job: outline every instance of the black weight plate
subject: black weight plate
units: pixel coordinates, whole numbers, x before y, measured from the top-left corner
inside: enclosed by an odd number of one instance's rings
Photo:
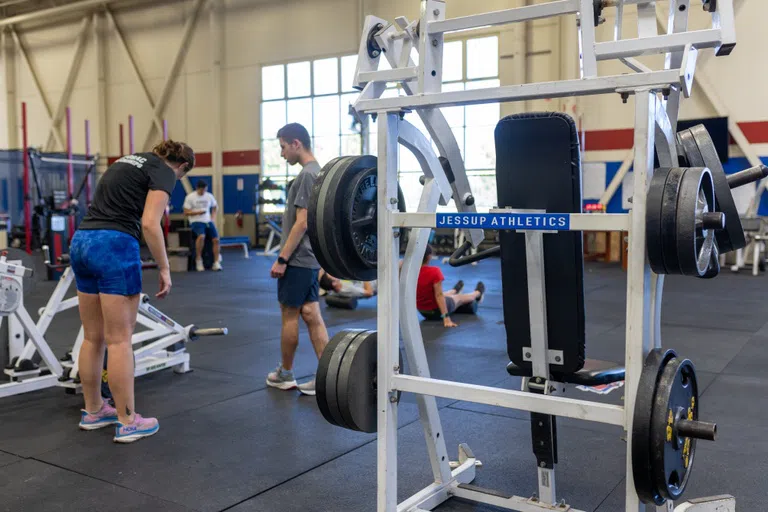
[[[322,168],[315,180],[310,197],[307,215],[308,227],[307,231],[313,251],[322,268],[330,272],[333,266],[333,262],[331,262],[324,244],[323,219],[323,211],[322,207],[325,202],[325,188],[327,188],[327,182],[329,175],[335,172],[339,162],[344,157],[339,157],[332,160]]]
[[[321,267],[337,278],[339,272],[327,249],[324,216],[324,209],[328,194],[330,179],[336,172],[340,163],[347,157],[339,157],[332,160],[322,168],[314,182],[308,207],[308,234],[313,251]]]
[[[677,275],[681,274],[680,265],[678,261],[677,250],[677,205],[681,180],[685,172],[686,168],[672,168],[669,172],[664,189],[661,204],[661,231],[662,251],[664,259],[664,266],[669,274]]]
[[[345,240],[345,235],[348,235],[350,227],[344,223],[344,210],[350,183],[356,178],[358,174],[368,169],[377,167],[376,157],[367,155],[361,156],[349,157],[342,163],[331,178],[329,190],[333,191],[333,195],[328,197],[324,208],[326,239],[330,256],[336,261],[340,275],[335,276],[342,279],[369,281],[376,279],[376,270],[365,267],[356,255],[354,247],[350,246]],[[328,231],[332,236],[327,236]]]
[[[342,415],[339,402],[339,397],[341,393],[339,386],[339,374],[351,343],[359,336],[365,333],[365,331],[359,331],[355,333],[350,333],[341,340],[334,350],[329,363],[325,386],[326,394],[326,400],[331,417],[335,419],[335,424],[343,428],[353,429],[351,425],[347,424]]]
[[[354,430],[369,433],[377,432],[377,389],[376,385],[377,369],[377,354],[376,331],[369,331],[357,337],[350,345],[341,364],[338,381],[339,405],[342,417],[347,425]]]
[[[351,340],[364,331],[360,329],[350,329],[341,331],[332,337],[327,344],[319,361],[316,376],[316,400],[319,408],[324,418],[333,425],[342,426],[337,420],[335,416],[331,414],[331,407],[329,401],[332,395],[334,404],[336,403],[336,396],[335,387],[331,391],[330,396],[328,392],[329,377],[331,364],[336,364],[338,367],[338,362],[346,349]],[[343,348],[339,348],[343,341],[344,345]],[[336,373],[334,371],[334,383]]]
[[[325,202],[323,207],[325,242],[329,257],[333,260],[336,271],[335,277],[342,279],[353,279],[349,276],[352,271],[347,260],[351,248],[345,246],[344,237],[344,230],[341,224],[341,214],[346,193],[346,184],[361,168],[354,166],[356,156],[348,156],[341,161],[333,175],[329,177],[329,184]]]
[[[377,331],[367,331],[354,339],[347,351],[341,364],[338,381],[339,405],[343,419],[354,430],[369,433],[376,433],[377,426]],[[403,368],[402,356],[398,364]]]
[[[632,457],[634,484],[639,497],[644,503],[660,505],[664,503],[664,498],[657,492],[652,477],[651,470],[652,466],[651,461],[652,454],[651,437],[652,415],[657,383],[664,368],[670,360],[676,357],[676,353],[672,350],[663,351],[659,349],[653,349],[647,356],[640,378],[634,408],[632,434]]]
[[[704,279],[708,279],[713,278],[719,275],[720,271],[719,251],[717,245],[715,245],[710,257],[710,263],[705,273],[700,277]]]
[[[674,501],[682,497],[689,479],[695,452],[695,439],[678,437],[675,425],[679,419],[698,420],[698,389],[694,366],[691,361],[674,358],[665,367],[657,386],[653,409],[652,434],[652,472],[656,488],[662,497]]]
[[[697,227],[697,219],[701,219],[702,215],[714,210],[714,189],[710,172],[705,168],[687,168],[680,184],[678,197],[676,230],[677,258],[682,275],[701,277],[705,274],[709,266],[715,245],[715,231]]]
[[[367,269],[376,269],[377,255],[377,190],[377,166],[362,171],[350,181],[345,197],[345,203],[342,213],[343,224],[350,227],[343,234],[348,246],[352,248],[362,266]]]
[[[646,239],[649,262],[652,269],[656,274],[662,275],[668,273],[664,260],[662,233],[662,200],[667,179],[671,170],[670,168],[659,168],[654,171],[650,186],[648,191],[646,203]]]
[[[746,241],[738,210],[735,204],[730,187],[715,146],[705,126],[700,124],[683,131],[679,134],[691,167],[707,167],[712,175],[716,198],[715,211],[724,213],[726,217],[726,229],[718,231],[716,235],[720,252],[722,254],[746,247]]]
[[[378,191],[377,183],[378,167],[372,167],[356,175],[349,185],[345,199],[345,204],[343,210],[343,225],[348,227],[343,234],[347,245],[354,248],[354,252],[363,266],[373,271],[377,268],[378,244],[377,236],[378,223],[377,209]],[[398,183],[398,211],[405,212],[406,208],[404,196]],[[400,231],[401,236],[400,243],[405,243],[404,237],[406,230],[402,227]],[[368,280],[376,279],[375,273],[371,273]]]

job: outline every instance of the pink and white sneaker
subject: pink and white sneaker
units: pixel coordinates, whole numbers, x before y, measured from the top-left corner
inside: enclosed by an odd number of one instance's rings
[[[159,423],[157,419],[153,418],[143,418],[140,414],[135,414],[133,423],[129,424],[123,424],[117,421],[116,433],[113,441],[119,443],[131,443],[143,438],[151,436],[158,432],[159,428]]]
[[[104,401],[100,410],[95,413],[89,413],[83,409],[81,415],[81,420],[78,427],[83,430],[94,430],[118,423],[118,417],[116,409]]]

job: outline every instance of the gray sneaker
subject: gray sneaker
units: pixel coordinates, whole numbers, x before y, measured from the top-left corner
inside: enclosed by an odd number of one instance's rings
[[[297,384],[292,371],[287,371],[280,365],[279,365],[274,371],[269,373],[266,382],[268,386],[284,390],[288,390],[296,388]]]
[[[316,388],[315,383],[316,385],[315,379],[312,380],[299,385],[298,386],[300,393],[305,395],[312,396],[316,396]]]

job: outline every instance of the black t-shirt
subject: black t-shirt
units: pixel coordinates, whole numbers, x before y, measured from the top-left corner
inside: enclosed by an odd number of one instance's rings
[[[110,166],[101,178],[96,188],[93,200],[88,211],[78,229],[89,230],[99,230],[104,229],[120,231],[131,235],[137,239],[141,240],[141,219],[149,190],[162,190],[171,195],[176,183],[175,173],[162,159],[153,153],[139,153],[122,157]]]

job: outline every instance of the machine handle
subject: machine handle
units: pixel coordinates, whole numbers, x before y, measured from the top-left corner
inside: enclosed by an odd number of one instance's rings
[[[191,327],[189,334],[190,339],[194,340],[200,337],[205,336],[223,336],[228,334],[228,328],[201,328]]]
[[[491,248],[468,256],[463,256],[471,247],[471,241],[465,241],[452,255],[449,260],[449,264],[454,267],[457,267],[472,263],[489,257],[499,253],[501,248],[497,246]]]
[[[727,180],[730,190],[762,179],[768,176],[768,168],[764,165],[760,165],[735,173],[727,177]]]
[[[7,251],[2,251],[0,254],[0,263],[5,264],[4,270],[10,270],[9,266],[15,269],[22,269],[22,277],[32,278],[34,274],[34,269],[25,267],[23,265],[7,263]],[[18,272],[14,272],[14,274],[18,275]]]

